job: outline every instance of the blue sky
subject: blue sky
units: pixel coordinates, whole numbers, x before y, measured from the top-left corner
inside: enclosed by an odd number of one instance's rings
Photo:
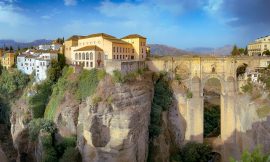
[[[44,0],[40,1],[36,0],[0,0],[0,39],[12,39],[25,42],[37,39],[54,39],[58,37],[68,37],[75,34],[82,35],[87,35],[92,33],[103,32],[119,37],[132,33],[137,33],[147,37],[149,43],[157,43],[171,45],[179,48],[206,47],[218,47],[230,44],[236,44],[240,46],[244,46],[250,41],[261,36],[270,35],[270,20],[269,16],[270,12],[269,8],[270,4],[270,0],[168,0]]]

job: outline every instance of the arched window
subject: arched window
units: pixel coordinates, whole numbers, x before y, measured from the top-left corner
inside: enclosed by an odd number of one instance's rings
[[[79,53],[79,60],[81,60],[81,53]]]
[[[85,53],[82,53],[82,60],[85,60]]]
[[[90,53],[86,53],[86,60],[89,60],[90,59],[89,54]]]
[[[101,60],[101,53],[99,51],[98,55],[98,59]]]
[[[75,60],[79,59],[78,58],[78,53],[75,53]]]
[[[91,51],[90,56],[90,60],[93,60],[93,53]]]

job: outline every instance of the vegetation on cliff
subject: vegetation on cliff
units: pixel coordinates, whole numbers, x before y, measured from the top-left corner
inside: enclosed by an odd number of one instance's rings
[[[0,76],[0,123],[8,124],[9,123],[10,107],[10,101],[15,99],[22,93],[18,93],[18,92],[22,92],[22,90],[27,84],[30,80],[30,78],[26,75],[17,70],[7,71],[9,70],[1,69]]]
[[[151,111],[151,117],[149,129],[149,137],[150,139],[158,136],[161,130],[161,117],[162,111],[166,111],[171,104],[172,102],[172,93],[169,86],[169,82],[165,73],[160,73],[159,75],[158,73],[157,79],[155,85],[154,92],[154,96]]]
[[[254,149],[251,153],[246,150],[247,151],[244,151],[242,155],[240,160],[239,161],[232,158],[231,157],[230,162],[268,162],[270,161],[270,157],[269,153],[268,155],[263,154],[260,148],[261,147],[256,147],[258,148]]]
[[[71,86],[68,81],[67,78],[73,73],[73,69],[70,67],[65,67],[63,70],[63,74],[61,78],[59,78],[58,82],[55,84],[52,91],[53,91],[48,104],[46,107],[45,113],[44,116],[45,118],[50,119],[52,120],[54,116],[55,112],[57,108],[60,104],[60,103],[64,97],[65,91]]]
[[[212,158],[212,150],[211,146],[210,146],[206,144],[198,143],[194,142],[190,142],[186,144],[180,150],[177,155],[172,156],[170,160],[170,161],[177,162],[209,162]]]
[[[166,73],[161,73],[159,74],[155,74],[153,80],[155,81],[154,90],[154,96],[152,104],[150,117],[149,134],[149,141],[150,139],[149,148],[148,161],[150,162],[154,160],[154,146],[153,142],[154,138],[158,137],[162,130],[161,131],[162,121],[162,112],[168,110],[169,106],[171,106],[172,102],[172,94],[171,90],[169,86],[169,81],[167,76]]]
[[[64,68],[64,64],[63,59],[60,58],[64,57],[59,55],[58,62],[54,61],[52,62],[50,67],[47,72],[47,79],[40,84],[35,85],[35,89],[36,93],[32,96],[30,97],[29,101],[32,112],[33,118],[43,118],[46,106],[48,104],[50,97],[52,93],[52,88],[54,85],[62,75],[62,69]]]

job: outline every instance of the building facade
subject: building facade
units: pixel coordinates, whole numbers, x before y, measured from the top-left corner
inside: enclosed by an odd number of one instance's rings
[[[77,66],[80,61],[80,65],[87,69],[100,67],[104,66],[105,60],[144,60],[146,57],[146,38],[135,34],[127,36],[121,39],[115,37],[104,33],[100,33],[96,34],[92,34],[87,36],[73,36],[65,41],[64,46],[65,51],[64,52],[66,58],[67,64],[72,64]],[[92,61],[80,60],[76,59],[75,55],[77,54],[79,59],[79,54],[84,54],[81,52],[90,53],[95,53],[95,59],[93,63],[92,62],[93,67],[90,66]],[[87,50],[89,51],[78,51],[81,50]],[[90,64],[87,66],[87,62]]]
[[[74,55],[72,55],[73,65],[79,65],[86,69],[99,68],[103,67],[104,65],[104,61],[103,63],[104,57],[104,53],[102,49],[94,45],[90,46],[86,46],[73,51]]]
[[[57,43],[52,43],[54,44],[46,45],[40,45],[38,46],[38,50],[47,50],[45,51],[49,50],[52,50],[56,51],[61,50],[59,49],[63,46],[62,45]]]
[[[266,37],[262,37],[257,39],[253,42],[248,45],[248,52],[249,56],[263,55],[263,52],[269,50],[270,50],[270,36],[264,36]]]
[[[15,54],[10,52],[6,52],[8,53],[3,53],[3,55],[1,61],[2,66],[7,69],[11,68],[15,63]]]
[[[58,57],[57,53],[36,53],[32,54],[28,53],[26,53],[19,55],[17,58],[17,68],[24,73],[30,75],[34,73],[36,81],[39,82],[45,80],[47,77],[47,69],[48,69],[50,65],[52,60],[57,60],[58,58]]]

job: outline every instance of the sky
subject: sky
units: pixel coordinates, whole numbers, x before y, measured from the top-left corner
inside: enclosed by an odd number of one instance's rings
[[[0,39],[12,39],[17,41],[26,42],[32,41],[38,39],[54,39],[58,37],[63,37],[67,38],[73,35],[87,35],[95,33],[106,33],[120,38],[126,35],[136,33],[144,36],[148,38],[148,43],[157,44],[164,44],[184,49],[198,47],[220,47],[235,44],[242,47],[246,46],[251,41],[262,36],[270,35],[270,0],[41,0],[0,0]]]

